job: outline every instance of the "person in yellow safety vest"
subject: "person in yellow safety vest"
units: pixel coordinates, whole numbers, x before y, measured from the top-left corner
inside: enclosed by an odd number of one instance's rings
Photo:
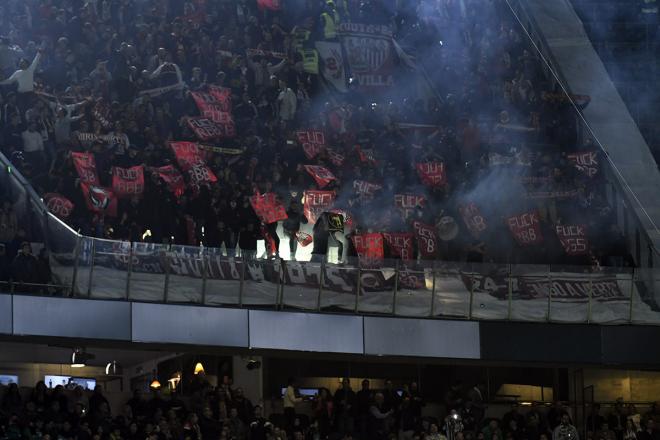
[[[321,18],[323,29],[323,35],[326,40],[336,39],[337,35],[337,27],[340,22],[340,18],[335,6],[334,2],[331,0],[326,1],[326,11],[321,14]]]

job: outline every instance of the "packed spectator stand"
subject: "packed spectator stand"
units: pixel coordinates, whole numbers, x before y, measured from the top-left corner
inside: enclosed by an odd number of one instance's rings
[[[399,10],[386,1],[304,2],[141,1],[87,2],[73,0],[32,2],[12,0],[3,5],[1,18],[5,35],[1,40],[3,151],[59,217],[86,236],[214,247],[245,258],[279,256],[280,240],[289,242],[290,259],[302,245],[310,247],[313,260],[322,261],[330,246],[339,246],[337,260],[392,258],[475,262],[634,266],[607,202],[599,149],[580,133],[571,101],[588,106],[589,97],[561,95],[543,75],[539,62],[502,1],[401,3]],[[351,32],[364,34],[382,30],[386,49],[362,53],[352,45]],[[338,44],[341,78],[331,77],[322,44]],[[383,75],[365,75],[356,67],[359,62],[377,64],[379,55],[389,57],[390,69]],[[8,226],[3,237],[9,262],[21,236],[20,227]],[[266,250],[257,256],[258,240],[264,240]],[[309,206],[311,200],[322,200],[316,210]]]
[[[274,402],[251,402],[240,386],[229,383],[213,387],[202,377],[195,376],[188,392],[136,389],[131,398],[115,406],[99,385],[93,391],[74,385],[48,387],[41,381],[33,388],[20,388],[15,384],[0,387],[0,438],[14,440],[82,439],[119,440],[145,439],[160,440],[186,440],[343,439],[396,439],[445,440],[449,439],[546,440],[575,440],[584,435],[593,440],[654,440],[660,435],[655,421],[660,415],[657,403],[644,408],[618,401],[602,411],[600,403],[591,405],[578,430],[571,415],[573,409],[560,403],[522,406],[515,404],[496,417],[489,415],[489,401],[484,384],[468,385],[456,381],[444,392],[430,394],[413,382],[396,385],[386,379],[384,389],[373,389],[368,378],[362,381],[359,390],[353,390],[346,378],[337,390],[319,389],[314,396],[301,396],[293,378],[285,391],[283,413]]]

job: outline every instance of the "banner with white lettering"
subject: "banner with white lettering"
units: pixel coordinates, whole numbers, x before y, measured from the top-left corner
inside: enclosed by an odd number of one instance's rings
[[[62,195],[57,193],[47,193],[43,196],[46,206],[50,212],[59,218],[63,220],[67,219],[70,215],[74,208],[74,204],[68,199]]]
[[[322,213],[329,210],[332,206],[336,196],[334,191],[305,190],[303,196],[304,214],[310,223],[315,224]]]
[[[195,134],[198,139],[202,141],[209,141],[225,137],[230,137],[234,135],[233,133],[228,133],[224,130],[228,125],[221,125],[216,123],[210,119],[205,117],[195,117],[193,118],[188,118],[187,123],[189,127]]]
[[[325,146],[325,138],[323,132],[319,130],[307,129],[309,130],[296,131],[296,138],[302,147],[306,157],[311,160],[324,150]]]
[[[193,189],[197,189],[203,185],[217,182],[217,178],[212,171],[206,164],[204,157],[197,144],[192,142],[170,142],[170,145],[173,150],[178,163],[182,170],[188,174]]]
[[[425,162],[425,163],[416,163],[416,169],[421,180],[424,184],[430,187],[440,187],[446,185],[446,175],[444,163],[440,162]]]
[[[385,25],[374,25],[359,23],[346,22],[338,24],[339,35],[345,51],[347,64],[351,75],[360,91],[370,91],[394,86],[393,74],[395,59],[395,54],[392,42],[393,34],[392,27]]]
[[[359,199],[363,201],[371,200],[374,196],[382,187],[381,185],[365,181],[359,180],[354,180],[353,185],[353,189],[356,195],[358,195]]]
[[[599,167],[597,151],[593,150],[595,151],[578,152],[567,155],[567,159],[572,162],[577,169],[589,177],[594,177],[598,173]]]
[[[380,233],[368,233],[364,234],[356,234],[351,237],[355,249],[360,261],[360,265],[364,267],[372,267],[378,265],[384,258],[383,235]]]
[[[470,202],[465,204],[459,205],[459,211],[468,229],[475,238],[478,238],[483,231],[487,228],[487,225],[484,218],[481,214],[477,206],[474,202]]]
[[[423,258],[433,258],[437,257],[438,249],[438,240],[436,231],[434,226],[417,221],[413,221],[412,224],[418,243],[419,250]]]
[[[81,152],[71,152],[71,156],[75,167],[81,182],[92,185],[98,185],[99,182],[94,155],[91,153]]]
[[[227,89],[213,87],[209,87],[209,92],[198,91],[190,93],[198,107],[202,116],[209,119],[220,126],[223,132],[225,137],[233,137],[236,133],[235,125],[232,114],[230,94],[228,94]]]
[[[511,232],[516,240],[522,246],[540,244],[543,240],[538,212],[534,211],[512,216],[507,219],[507,223]]]
[[[144,169],[142,165],[129,168],[112,167],[112,187],[113,191],[117,197],[122,198],[137,196],[141,196],[144,192]]]
[[[334,150],[330,148],[326,148],[327,153],[330,161],[333,165],[340,167],[344,164],[345,156],[344,156],[335,150]]]
[[[414,259],[414,249],[413,242],[414,234],[407,232],[401,232],[397,233],[384,233],[382,234],[389,248],[391,256],[395,258],[399,258],[403,260],[410,260]]]
[[[333,87],[337,92],[347,92],[346,81],[346,74],[341,45],[335,42],[323,42],[319,41],[315,43],[321,63],[321,74],[325,81]]]
[[[404,220],[406,220],[412,216],[414,212],[417,207],[424,207],[426,203],[426,199],[424,195],[406,194],[394,194],[394,204],[395,208],[399,211]]]
[[[572,256],[585,255],[589,253],[589,244],[587,234],[586,225],[556,225],[555,230],[564,250],[567,254]]]

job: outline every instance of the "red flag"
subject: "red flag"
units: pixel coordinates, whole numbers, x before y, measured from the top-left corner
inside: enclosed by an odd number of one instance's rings
[[[141,196],[144,192],[144,169],[142,165],[129,168],[112,167],[112,172],[113,176],[112,183],[112,189],[116,196],[120,198],[127,197],[131,197],[137,195]]]
[[[200,141],[208,141],[220,138],[233,136],[233,134],[227,134],[223,126],[220,125],[205,117],[198,117],[194,118],[188,118],[187,123],[190,128],[195,134]]]
[[[226,88],[212,85],[208,87],[210,95],[212,95],[216,99],[220,106],[223,111],[230,112],[232,111],[231,90],[230,88]]]
[[[275,11],[280,10],[281,6],[281,0],[257,0],[257,4],[259,9],[263,10],[266,9]]]
[[[359,180],[355,180],[353,183],[354,192],[358,195],[360,199],[364,200],[368,200],[372,199],[375,194],[378,190],[382,189],[382,186],[380,185],[365,181]]]
[[[426,200],[425,196],[421,195],[407,194],[394,194],[394,204],[398,211],[399,210],[402,216],[405,220],[411,216],[417,206],[422,207],[426,204]]]
[[[555,225],[556,233],[565,251],[569,255],[584,255],[589,253],[589,245],[586,230],[586,225]]]
[[[303,195],[304,209],[304,214],[308,221],[314,224],[322,213],[329,210],[329,208],[333,205],[335,198],[335,192],[329,191],[306,190]]]
[[[426,258],[433,258],[437,256],[438,246],[438,240],[436,231],[434,226],[417,221],[413,221],[412,225],[416,235],[421,255]]]
[[[176,197],[180,197],[185,191],[185,183],[182,175],[177,168],[172,165],[162,166],[163,167],[155,168],[154,170],[162,180],[166,183],[168,188]]]
[[[72,160],[79,176],[81,182],[92,185],[98,185],[99,182],[94,155],[91,153],[85,153],[71,152]]]
[[[326,148],[326,149],[330,162],[339,167],[343,165],[345,158],[345,157],[334,150],[329,148]]]
[[[222,127],[226,137],[230,137],[235,136],[235,125],[231,111],[231,102],[224,89],[212,88],[209,93],[203,92],[190,92],[197,105],[203,117],[209,119]]]
[[[89,210],[93,212],[106,215],[112,217],[117,217],[117,199],[112,190],[108,188],[99,187],[85,183],[81,183],[81,188],[83,192],[86,204]]]
[[[383,236],[381,233],[368,233],[364,234],[353,235],[351,238],[361,263],[371,264],[384,259]]]
[[[521,245],[529,245],[538,244],[543,241],[538,213],[535,211],[509,217],[507,223],[511,232],[516,240]]]
[[[331,181],[336,180],[335,176],[326,168],[322,166],[310,165],[305,165],[304,167],[307,172],[313,177],[320,188],[323,188],[328,185]]]
[[[485,230],[487,226],[485,220],[481,214],[478,208],[475,203],[471,202],[464,205],[459,205],[459,211],[465,223],[469,230],[475,238],[478,238],[481,233]]]
[[[277,195],[274,193],[266,193],[262,195],[255,195],[250,198],[250,202],[256,214],[264,224],[270,224],[288,218],[284,205],[277,199]]]
[[[446,175],[444,163],[440,162],[426,162],[424,163],[417,163],[416,168],[422,182],[426,185],[432,187],[438,187],[446,185]]]
[[[180,167],[189,175],[191,185],[195,188],[205,184],[217,182],[217,178],[206,164],[203,154],[195,143],[189,142],[170,142],[170,145],[174,152]]]
[[[63,196],[57,193],[45,193],[44,196],[44,200],[49,211],[59,218],[63,220],[67,219],[70,215],[74,208],[74,204],[70,200]]]
[[[309,234],[301,231],[297,231],[299,232],[296,232],[295,237],[298,242],[301,246],[305,247],[312,243],[313,241],[313,237]]]
[[[413,251],[414,253],[413,242],[413,234],[405,232],[406,233],[383,233],[383,236],[388,245],[393,256],[405,260],[411,260],[414,258]]]
[[[597,151],[592,151],[580,152],[567,155],[567,159],[573,162],[575,167],[580,171],[585,174],[589,177],[595,176],[598,172],[599,166],[597,154]]]
[[[318,130],[307,130],[303,131],[297,131],[296,134],[298,141],[301,145],[307,158],[311,160],[324,150],[325,146],[325,140],[323,132]]]

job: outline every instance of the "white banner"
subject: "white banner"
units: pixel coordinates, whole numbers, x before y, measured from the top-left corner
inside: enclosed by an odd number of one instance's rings
[[[341,44],[334,42],[316,42],[316,47],[319,57],[322,61],[321,66],[321,73],[324,79],[335,88],[339,92],[347,92],[345,70]]]

